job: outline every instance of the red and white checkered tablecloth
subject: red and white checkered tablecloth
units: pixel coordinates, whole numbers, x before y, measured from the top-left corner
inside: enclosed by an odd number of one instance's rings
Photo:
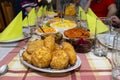
[[[23,65],[20,61],[18,55],[20,49],[18,48],[16,48],[9,52],[9,54],[0,62],[0,66],[4,64],[8,64],[9,68],[8,72],[5,74],[0,76],[0,80],[111,80],[112,78],[111,69],[111,65],[109,59],[105,57],[98,57],[94,55],[90,52],[90,53],[83,54],[81,53],[77,53],[77,54],[80,58],[82,62],[81,66],[77,69],[66,73],[61,73],[57,74],[47,73],[42,72],[33,70]],[[25,44],[24,40],[23,42],[18,43],[18,45],[22,46],[26,45]]]

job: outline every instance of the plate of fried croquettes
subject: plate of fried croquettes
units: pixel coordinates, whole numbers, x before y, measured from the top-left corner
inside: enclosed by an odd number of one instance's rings
[[[22,63],[28,67],[30,67],[32,69],[39,71],[51,73],[62,73],[71,71],[77,68],[81,65],[81,60],[80,58],[75,51],[73,47],[70,43],[66,42],[62,42],[61,44],[57,44],[55,41],[55,39],[54,35],[51,35],[47,36],[44,40],[40,39],[39,39],[32,41],[28,42],[27,47],[24,49],[20,50],[19,55],[19,57]]]

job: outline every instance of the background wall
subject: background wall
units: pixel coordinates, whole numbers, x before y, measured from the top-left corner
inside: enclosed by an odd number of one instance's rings
[[[14,17],[14,11],[13,7],[15,3],[15,0],[0,0],[0,32],[2,32],[5,28],[12,20]]]

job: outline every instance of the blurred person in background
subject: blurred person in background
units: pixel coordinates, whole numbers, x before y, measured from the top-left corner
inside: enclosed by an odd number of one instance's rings
[[[64,14],[67,7],[70,7],[72,5],[75,6],[75,11],[78,5],[79,6],[80,0],[56,0],[57,1],[57,4],[56,4],[56,10],[58,12],[58,14],[60,14],[60,17],[63,17],[64,16]],[[72,8],[71,10],[73,10]],[[72,7],[73,8],[73,7]],[[62,15],[61,15],[62,14]]]
[[[35,7],[37,11],[39,7],[38,2],[40,3],[42,0],[37,0],[39,1],[35,0],[16,0],[15,11],[15,15],[16,15],[22,10],[23,15],[23,19],[26,18],[24,17],[28,15],[27,14],[33,9],[31,8]]]
[[[80,0],[80,5],[83,9],[86,4],[87,4],[88,0]],[[89,6],[88,5],[88,7],[89,7]]]
[[[116,16],[111,16],[112,21],[112,25],[116,28],[120,28],[120,18]]]
[[[112,16],[111,17],[112,21],[112,25],[116,28],[120,28],[120,0],[115,0],[117,9],[118,9],[116,13],[116,15]]]
[[[63,7],[64,4],[68,4],[73,3],[77,6],[79,5],[80,1],[81,0],[60,0],[61,7]]]
[[[83,6],[83,8],[85,11],[86,13],[89,7],[90,8],[91,8],[95,14],[99,17],[109,17],[113,15],[115,15],[115,14],[117,11],[116,5],[114,0],[87,0],[86,4]],[[81,1],[82,3],[82,0]]]

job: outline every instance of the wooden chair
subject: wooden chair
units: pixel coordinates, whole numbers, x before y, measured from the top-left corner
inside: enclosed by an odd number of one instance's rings
[[[4,22],[3,17],[0,9],[0,32],[2,32],[5,27],[5,26]]]
[[[1,2],[1,5],[4,16],[6,24],[7,25],[11,22],[14,17],[14,13],[12,3],[7,1],[3,1],[5,2]]]

